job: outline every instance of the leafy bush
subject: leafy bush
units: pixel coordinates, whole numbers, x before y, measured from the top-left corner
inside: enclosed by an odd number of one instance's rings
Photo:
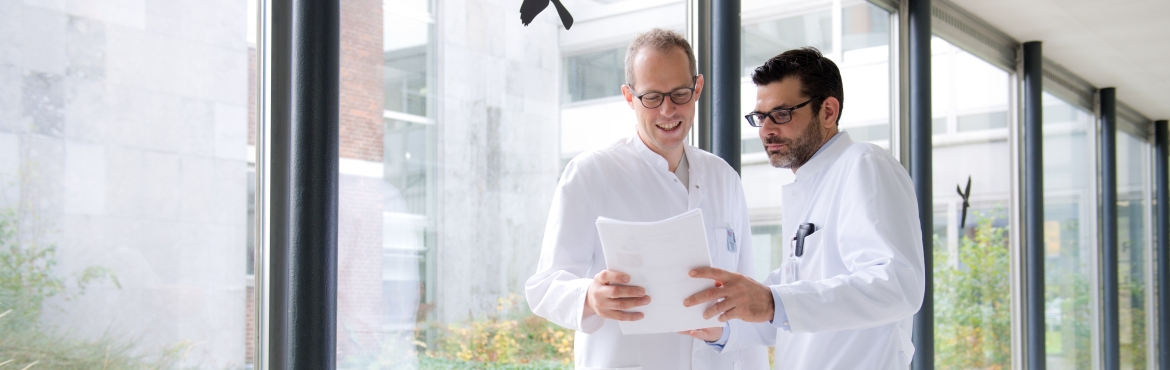
[[[135,354],[133,342],[107,336],[91,341],[75,340],[62,333],[54,333],[38,324],[46,300],[56,297],[70,299],[82,294],[88,285],[101,281],[110,281],[120,287],[116,278],[110,270],[102,267],[91,266],[67,278],[54,274],[57,261],[55,244],[44,245],[35,237],[20,233],[21,218],[11,209],[0,210],[0,369],[9,364],[18,369],[30,368],[43,369],[173,369],[189,345],[181,343],[165,348],[159,352],[146,355]],[[26,214],[23,219],[35,221],[35,217]]]
[[[496,314],[491,317],[462,324],[436,326],[440,333],[434,349],[426,350],[420,361],[421,369],[471,368],[484,369],[570,369],[573,356],[573,331],[558,326],[530,313],[520,302],[520,297],[514,294],[499,300]]]
[[[994,227],[990,218],[982,218],[977,221],[974,237],[962,237],[958,251],[958,266],[953,266],[949,263],[948,252],[936,235],[934,246],[934,273],[936,336],[936,366],[945,369],[1002,369],[1010,366],[1011,355],[1010,256],[1006,228]]]

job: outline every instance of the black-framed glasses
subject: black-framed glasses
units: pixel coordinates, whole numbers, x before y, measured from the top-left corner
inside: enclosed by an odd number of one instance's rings
[[[782,124],[790,122],[792,118],[792,112],[807,105],[817,98],[812,98],[804,102],[788,108],[779,108],[766,113],[753,112],[744,116],[752,127],[761,127],[765,124],[765,119],[771,119],[776,124]]]
[[[660,106],[665,100],[665,96],[669,95],[672,102],[676,105],[681,105],[689,103],[694,96],[695,86],[688,88],[682,88],[676,89],[667,94],[656,92],[651,92],[640,95],[636,93],[631,85],[627,85],[632,93],[641,103],[645,107],[649,109],[654,109]]]

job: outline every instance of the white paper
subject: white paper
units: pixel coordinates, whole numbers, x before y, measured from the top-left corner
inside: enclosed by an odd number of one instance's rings
[[[711,302],[686,308],[682,302],[688,297],[713,286],[713,280],[689,277],[689,271],[695,268],[712,266],[702,214],[698,208],[687,212],[665,220],[654,222],[628,222],[599,217],[596,222],[608,270],[622,272],[631,276],[630,285],[643,287],[651,298],[651,304],[634,308],[626,312],[644,312],[644,318],[637,321],[619,321],[622,334],[639,334],[662,333],[723,326],[716,317],[703,320],[703,312],[715,302]]]

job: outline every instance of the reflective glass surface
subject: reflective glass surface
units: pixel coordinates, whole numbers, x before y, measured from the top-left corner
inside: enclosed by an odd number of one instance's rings
[[[31,369],[246,368],[252,362],[251,271],[248,267],[250,210],[248,206],[254,103],[249,86],[255,71],[254,2],[243,0],[184,2],[42,2],[0,1],[0,368]]]
[[[1043,96],[1043,118],[1044,222],[1046,358],[1049,367],[1067,369],[1090,369],[1093,362],[1092,345],[1096,309],[1090,293],[1096,256],[1096,196],[1094,188],[1096,160],[1093,115],[1045,92]]]
[[[934,235],[935,363],[941,368],[990,368],[1011,366],[1011,310],[1010,257],[1012,249],[1009,226],[1010,192],[1011,165],[1006,119],[995,118],[994,112],[1006,112],[1009,105],[1009,74],[937,37],[932,40],[932,111],[935,117],[946,119],[951,128],[933,136],[933,192],[935,208],[947,210],[941,226],[936,215],[936,231],[944,227],[947,232]]]
[[[803,47],[815,47],[837,64],[842,74],[844,99],[839,129],[848,133],[854,141],[870,142],[888,148],[890,128],[889,12],[872,4],[859,2],[835,8],[832,1],[790,1],[770,2],[743,0],[742,5],[743,22],[742,51],[741,110],[746,114],[755,110],[756,87],[750,79],[751,72],[769,59],[787,50]],[[768,272],[780,267],[783,233],[781,229],[781,186],[795,180],[791,170],[771,167],[758,134],[759,129],[749,125],[746,120],[741,120],[741,172],[754,232],[767,233],[755,236],[762,244],[755,244],[757,279],[762,281]],[[832,28],[835,11],[841,20],[841,28]],[[839,37],[844,47],[838,49],[832,42]]]
[[[1147,314],[1152,296],[1147,293],[1147,281],[1151,251],[1150,228],[1150,146],[1145,140],[1121,131],[1117,136],[1118,191],[1117,204],[1118,245],[1119,329],[1122,369],[1149,369],[1149,324],[1152,320]]]

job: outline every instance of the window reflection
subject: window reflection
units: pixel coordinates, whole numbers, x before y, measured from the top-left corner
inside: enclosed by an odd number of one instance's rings
[[[1150,259],[1149,227],[1148,219],[1151,195],[1149,187],[1150,181],[1149,171],[1150,145],[1144,140],[1124,132],[1117,134],[1118,193],[1117,198],[1118,251],[1119,329],[1122,368],[1146,369],[1149,364],[1147,308],[1150,304],[1147,292],[1147,263]]]
[[[935,337],[936,365],[945,368],[986,368],[1011,366],[1011,291],[1009,274],[1011,243],[1008,215],[1014,213],[1010,208],[1010,180],[1012,168],[1009,154],[1007,120],[1009,81],[1007,73],[936,37],[932,41],[932,110],[934,114],[933,191],[935,208],[947,210],[941,224],[936,210],[935,229],[946,233],[936,232],[934,251]],[[973,131],[983,131],[989,134],[955,141],[952,136]],[[954,126],[941,130],[943,124]]]
[[[1095,194],[1091,191],[1094,180],[1095,148],[1092,134],[1094,120],[1090,114],[1046,92],[1042,95],[1044,131],[1043,147],[1044,203],[1045,286],[1046,360],[1051,368],[1084,369],[1091,368],[1092,360],[1093,317],[1097,311],[1091,300],[1090,291],[1096,242]]]

